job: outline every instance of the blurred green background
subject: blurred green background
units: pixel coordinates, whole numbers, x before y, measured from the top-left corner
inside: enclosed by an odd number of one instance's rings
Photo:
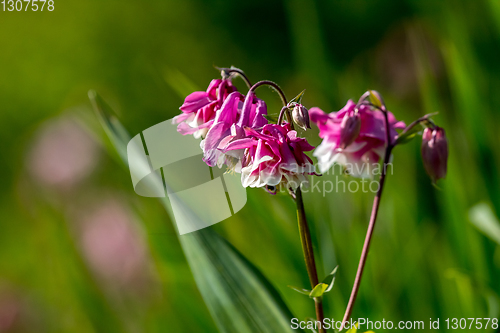
[[[500,238],[498,216],[500,212],[500,130],[500,4],[499,0],[463,1],[308,1],[116,1],[56,1],[54,12],[0,12],[0,165],[2,187],[0,193],[0,332],[218,332],[198,291],[171,222],[159,201],[134,195],[129,173],[109,150],[88,101],[87,90],[94,89],[103,96],[132,135],[178,114],[185,90],[203,89],[219,75],[213,66],[238,66],[255,82],[265,78],[279,83],[289,98],[306,89],[303,102],[307,107],[318,106],[329,112],[339,110],[351,98],[356,100],[367,88],[381,91],[390,110],[407,124],[424,114],[438,111],[435,121],[447,130],[450,146],[448,177],[435,189],[425,174],[420,157],[419,138],[394,151],[394,174],[388,178],[373,244],[353,316],[381,320],[419,320],[500,316]],[[213,227],[256,265],[278,290],[295,315],[301,319],[314,316],[312,301],[288,288],[287,284],[307,288],[308,282],[297,229],[293,202],[287,196],[270,196],[261,189],[247,189],[248,203],[237,215]],[[313,234],[320,277],[340,265],[334,290],[324,298],[326,316],[340,320],[349,296],[367,226],[373,193],[306,193],[305,203]],[[267,101],[270,114],[280,111],[279,97],[268,89],[259,89],[259,96]],[[313,145],[320,144],[316,129],[305,134]],[[241,79],[234,82],[244,90]]]

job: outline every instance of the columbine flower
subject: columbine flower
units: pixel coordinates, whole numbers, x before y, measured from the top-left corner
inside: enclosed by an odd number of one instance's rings
[[[427,173],[431,178],[433,183],[440,179],[445,177],[447,172],[448,145],[444,129],[436,126],[435,128],[426,128],[423,133],[421,150],[424,166]]]
[[[356,105],[352,100],[349,100],[344,108],[337,112],[326,114],[320,109],[315,107],[310,109],[309,112],[312,122],[316,123],[320,130],[319,136],[323,138],[323,142],[315,149],[314,156],[318,158],[320,171],[323,173],[329,170],[331,166],[335,163],[346,166],[349,172],[352,176],[365,178],[372,176],[370,167],[372,163],[377,163],[384,154],[386,140],[384,114],[380,111],[372,110],[366,105],[359,106],[358,113],[361,123],[359,133],[351,144],[342,134],[347,124],[343,121],[345,116],[354,113]],[[393,141],[397,134],[396,129],[401,129],[405,127],[404,122],[397,121],[393,114],[387,111],[390,125],[390,136]]]
[[[200,143],[204,153],[203,160],[210,166],[217,165],[220,169],[224,163],[236,172],[240,172],[241,166],[240,160],[243,156],[243,150],[236,150],[226,151],[224,148],[234,140],[241,139],[246,136],[245,132],[242,128],[246,127],[259,128],[267,124],[267,120],[263,117],[267,112],[267,107],[264,101],[255,97],[254,93],[250,92],[246,97],[238,92],[232,92],[226,99],[222,107],[217,113],[216,117],[212,126],[208,132],[205,139]]]
[[[173,118],[172,123],[178,124],[178,130],[181,134],[186,135],[193,134],[195,138],[199,138],[205,135],[212,124],[217,112],[222,106],[224,101],[229,94],[238,90],[232,84],[231,79],[213,79],[206,91],[196,91],[187,96],[183,104],[180,109],[183,113]]]
[[[244,153],[244,157],[242,161],[242,183],[244,187],[274,187],[283,182],[289,187],[296,188],[302,183],[308,180],[305,174],[314,174],[314,167],[311,160],[303,151],[310,151],[315,148],[309,144],[306,139],[297,137],[297,131],[291,130],[290,123],[283,124],[285,125],[269,124],[265,125],[261,131],[246,127],[245,131],[248,137],[231,142],[225,149],[226,151],[246,149]]]
[[[310,120],[307,108],[300,104],[296,104],[293,109],[292,113],[292,117],[294,121],[298,126],[304,130],[310,129]]]

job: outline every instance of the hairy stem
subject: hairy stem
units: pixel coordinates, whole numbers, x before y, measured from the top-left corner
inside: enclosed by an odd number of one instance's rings
[[[369,224],[358,267],[353,287],[347,307],[343,319],[342,328],[350,318],[359,289],[362,276],[366,262],[372,237],[378,213],[381,198],[387,173],[387,168],[392,150],[394,147],[391,141],[390,134],[390,129],[388,115],[385,109],[380,111],[384,113],[385,120],[386,140],[387,141],[382,172],[379,181],[379,188],[374,199]]]
[[[294,125],[292,121],[292,118],[291,113],[288,107],[287,101],[283,91],[281,89],[275,82],[267,80],[263,80],[258,82],[249,89],[249,93],[254,91],[259,87],[263,85],[268,85],[272,87],[279,95],[283,104],[283,107],[279,115],[277,125],[281,125],[284,115],[285,113],[287,118],[287,119],[290,124],[292,130],[294,129]]]
[[[226,73],[228,75],[233,73],[239,76],[244,80],[246,84],[249,89],[253,86],[252,85],[250,81],[246,75],[243,71],[237,68],[216,68],[222,72]]]
[[[280,97],[284,107],[285,106],[287,105],[287,101],[284,93],[281,89],[275,82],[267,80],[262,80],[264,81],[260,81],[253,85],[250,89],[250,91],[255,91],[259,86],[266,85],[270,86],[275,90],[276,90]]]
[[[287,118],[289,122],[291,123],[291,121],[292,120],[288,119],[289,117],[289,111],[287,106],[283,106],[283,107],[280,112],[278,117],[277,124],[281,126],[285,113],[287,114]]]
[[[296,191],[297,216],[299,232],[306,265],[307,270],[312,289],[319,283],[318,278],[310,233],[307,221],[300,186]],[[316,320],[320,322],[319,329],[319,333],[327,332],[322,327],[324,316],[321,298],[315,298]]]

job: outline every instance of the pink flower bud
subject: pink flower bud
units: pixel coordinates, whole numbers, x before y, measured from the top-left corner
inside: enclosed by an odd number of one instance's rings
[[[445,177],[447,172],[448,147],[448,143],[446,138],[444,129],[439,127],[433,128],[426,128],[423,133],[421,150],[424,166],[427,173],[431,178],[434,184],[438,180]]]
[[[343,150],[356,140],[360,133],[361,127],[361,119],[359,113],[346,113],[343,119],[341,124],[340,135],[340,141],[338,147]]]
[[[310,126],[310,121],[308,111],[304,106],[300,104],[296,104],[292,112],[292,117],[294,121],[298,126],[304,130],[312,128]]]

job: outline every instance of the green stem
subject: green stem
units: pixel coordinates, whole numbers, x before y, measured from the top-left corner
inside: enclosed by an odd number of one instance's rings
[[[297,206],[297,215],[299,232],[307,270],[311,285],[312,290],[319,283],[318,278],[314,256],[311,238],[304,207],[300,186],[295,193],[296,197],[295,198]],[[255,91],[259,87],[263,85],[269,85],[277,91],[283,104],[283,107],[280,113],[278,125],[280,125],[285,111],[290,124],[292,131],[294,128],[290,111],[287,107],[287,101],[284,93],[276,83],[268,80],[264,80],[256,83],[249,90],[249,94]],[[320,324],[318,333],[324,333],[327,331],[322,327],[324,316],[321,296],[314,299],[315,303],[316,317]]]
[[[312,290],[319,282],[316,267],[310,232],[307,221],[300,186],[296,191],[297,216],[299,232],[306,265],[307,270]],[[315,299],[316,319],[320,322],[319,329],[319,333],[323,333],[327,331],[322,327],[324,315],[321,297]]]

